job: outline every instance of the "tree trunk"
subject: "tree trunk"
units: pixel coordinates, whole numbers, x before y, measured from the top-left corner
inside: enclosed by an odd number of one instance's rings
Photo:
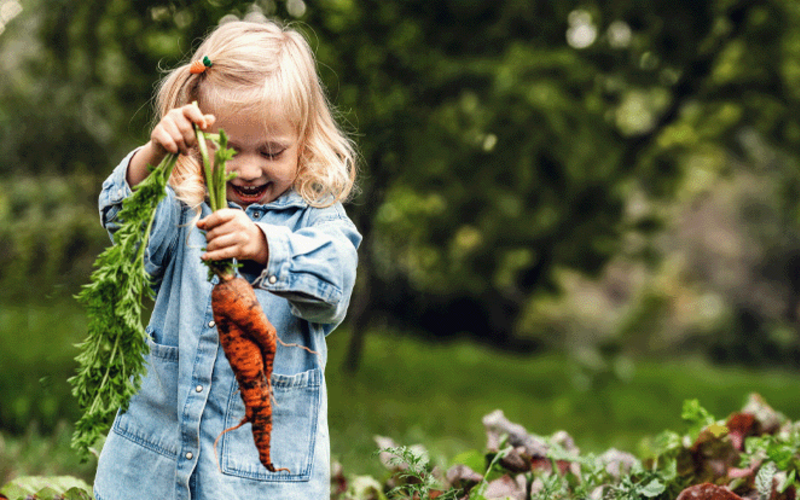
[[[373,277],[371,261],[369,251],[364,251],[361,259],[359,273],[359,279],[354,294],[349,315],[351,330],[351,334],[342,368],[347,373],[353,373],[357,371],[361,359],[365,337],[370,318],[368,311],[371,300],[371,294]]]

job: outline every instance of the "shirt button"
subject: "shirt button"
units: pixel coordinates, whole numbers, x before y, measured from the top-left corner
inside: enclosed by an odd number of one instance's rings
[[[216,321],[212,320],[208,323],[208,327],[211,328],[213,328],[215,326],[215,322]]]
[[[193,454],[192,452],[188,452],[185,454],[185,458],[188,460],[191,460],[193,458]]]
[[[261,214],[261,213],[257,211],[253,213],[253,217],[256,218],[260,218]]]
[[[198,392],[199,393],[203,391],[203,386],[201,385],[197,385],[195,389],[197,393]]]
[[[273,275],[268,278],[268,282],[271,284],[275,284],[277,281],[277,277],[274,275]]]

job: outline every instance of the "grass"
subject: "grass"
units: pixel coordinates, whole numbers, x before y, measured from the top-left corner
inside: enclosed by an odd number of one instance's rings
[[[2,372],[0,379],[0,424],[4,430],[19,433],[25,432],[34,421],[45,434],[53,431],[65,415],[74,414],[78,407],[70,395],[70,389],[66,379],[74,373],[75,365],[73,359],[77,352],[74,344],[82,340],[85,330],[85,319],[78,305],[62,299],[47,305],[28,305],[4,304],[0,309],[0,365]]]
[[[482,450],[486,442],[481,417],[496,409],[502,409],[509,419],[525,426],[532,434],[549,435],[561,429],[570,433],[584,452],[600,452],[612,446],[637,453],[641,441],[666,429],[684,430],[680,415],[683,400],[695,398],[719,419],[741,408],[749,392],[758,392],[774,407],[795,421],[800,415],[800,379],[796,372],[715,367],[700,360],[641,360],[623,370],[591,369],[563,355],[517,356],[465,341],[434,343],[392,333],[373,334],[368,337],[360,370],[351,376],[340,370],[349,338],[344,328],[329,337],[329,361],[327,372],[332,453],[347,474],[368,474],[380,477],[385,473],[375,455],[374,435],[388,436],[401,445],[423,444],[430,452],[434,461],[446,466],[463,451]],[[85,323],[80,308],[68,301],[54,303],[49,307],[3,305],[0,311],[0,364],[5,372],[0,379],[0,484],[16,476],[32,474],[71,474],[91,481],[93,464],[80,464],[68,444],[76,409],[65,381],[74,368],[75,343],[82,339]]]
[[[777,370],[758,371],[732,367],[715,367],[701,360],[642,360],[627,368],[627,377],[615,377],[610,370],[590,372],[563,355],[551,354],[535,357],[515,356],[464,341],[445,344],[430,343],[400,335],[371,335],[366,345],[361,371],[350,377],[338,370],[348,338],[334,334],[330,339],[331,358],[328,373],[333,453],[349,472],[381,474],[380,464],[365,459],[377,448],[371,436],[378,434],[390,437],[402,445],[425,444],[436,461],[445,465],[460,453],[485,447],[485,433],[480,419],[495,409],[501,409],[509,419],[525,426],[531,434],[546,435],[565,429],[584,452],[600,452],[613,447],[640,454],[644,440],[668,429],[679,431],[686,429],[680,417],[683,400],[695,398],[718,419],[740,409],[751,392],[758,392],[775,408],[795,420],[800,414],[800,401],[796,398],[800,385],[796,372]]]
[[[78,477],[91,484],[96,466],[96,460],[91,460],[81,465],[70,446],[71,426],[67,421],[62,421],[56,428],[44,434],[36,424],[32,424],[23,435],[9,434],[0,430],[0,488],[12,479],[24,476],[59,476],[66,475]]]

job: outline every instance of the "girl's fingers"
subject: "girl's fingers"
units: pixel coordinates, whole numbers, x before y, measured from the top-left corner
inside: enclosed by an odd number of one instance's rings
[[[203,114],[196,105],[192,104],[170,110],[160,121],[151,134],[151,140],[158,146],[167,152],[172,153],[188,154],[197,141],[194,127],[194,123],[203,130],[211,127],[215,122],[215,116],[211,114]]]
[[[164,131],[176,145],[179,151],[184,154],[188,154],[197,141],[194,126],[196,123],[199,128],[203,129],[207,128],[213,124],[215,120],[214,115],[206,115],[202,114],[196,105],[188,105],[181,108],[172,110],[163,118],[159,124]],[[165,143],[170,142],[165,139]]]
[[[169,119],[165,118],[158,124],[151,135],[151,139],[167,151],[171,153],[185,153],[189,150],[183,133],[177,124]]]
[[[181,134],[181,139],[184,147],[184,151],[181,151],[185,154],[188,153],[190,148],[196,143],[196,138],[195,134],[194,129],[191,123],[185,121],[177,124],[179,133]]]
[[[170,138],[177,146],[179,153],[186,154],[190,145],[187,141],[187,137],[180,125],[171,120],[163,120],[163,128]]]
[[[183,146],[181,153],[187,154],[190,148],[196,144],[196,137],[192,118],[197,119],[196,115],[191,116],[186,116],[186,111],[178,113],[170,113],[164,121],[175,141]],[[200,117],[202,121],[202,114]]]
[[[220,261],[232,259],[237,257],[236,252],[231,248],[230,247],[215,251],[208,251],[201,256],[201,259],[205,261],[211,260],[212,261]]]
[[[237,228],[232,227],[228,225],[222,225],[206,231],[206,238],[209,244],[213,244],[217,247],[236,244],[236,241],[231,241],[236,237],[238,237],[243,232]]]
[[[242,242],[233,237],[235,235],[226,235],[209,241],[206,248],[206,252],[200,257],[206,260],[222,260],[234,258],[242,259],[247,257],[244,252]]]
[[[236,246],[236,242],[231,235],[223,235],[208,240],[206,248],[206,252],[211,252],[216,251],[234,246]]]
[[[171,135],[162,127],[156,127],[151,134],[151,141],[155,144],[159,146],[164,150],[170,153],[175,154],[180,152],[180,146],[176,143]]]
[[[223,225],[237,217],[237,215],[241,215],[247,217],[242,211],[226,208],[217,211],[198,221],[198,227],[201,229],[210,231],[219,226]],[[241,212],[241,214],[237,214],[237,212]]]
[[[230,220],[224,214],[220,214],[221,210],[213,213],[205,218],[198,221],[197,226],[200,230],[206,231],[206,238],[208,242],[208,248],[212,250],[219,247],[232,244],[231,242],[226,242],[225,236],[235,235],[239,230],[237,226],[232,224],[227,224]]]
[[[183,114],[186,119],[193,124],[197,124],[200,129],[206,129],[214,125],[215,120],[215,116],[211,114],[203,114],[196,104],[190,104],[181,108]]]
[[[207,121],[205,115],[203,115],[198,106],[194,104],[190,104],[181,108],[180,107],[182,114],[190,124],[197,124],[202,130],[208,126]]]

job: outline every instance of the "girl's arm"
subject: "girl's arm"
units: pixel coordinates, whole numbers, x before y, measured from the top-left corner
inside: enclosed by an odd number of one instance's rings
[[[151,133],[150,141],[137,151],[131,160],[126,177],[128,184],[133,188],[149,175],[148,165],[158,165],[167,153],[173,153],[188,154],[197,142],[193,125],[197,124],[203,130],[213,125],[216,118],[212,115],[203,115],[196,104],[189,104],[169,111],[158,123]]]
[[[330,325],[338,325],[344,319],[355,282],[358,259],[357,250],[361,240],[361,236],[340,205],[324,209],[324,216],[316,219],[308,226],[294,231],[285,226],[259,222],[268,242],[269,258],[263,273],[254,281],[254,286],[288,299],[293,314],[308,321]]]
[[[292,230],[288,227],[252,221],[241,209],[222,209],[197,222],[198,229],[205,230],[208,243],[202,258],[206,260],[238,259],[254,261],[264,268],[254,285],[288,299],[295,315],[307,320],[325,324],[338,324],[344,317],[354,283],[357,264],[357,248],[362,238],[339,204],[319,212],[307,227]]]
[[[184,216],[181,204],[176,202],[172,189],[167,186],[166,196],[157,206],[148,242],[148,248],[144,255],[145,267],[148,273],[155,278],[159,275],[176,241],[179,227]],[[141,150],[139,149],[129,154],[115,167],[110,175],[103,183],[99,198],[99,212],[102,225],[112,237],[120,227],[121,222],[119,217],[123,207],[124,200],[134,194],[126,179],[132,157]]]

